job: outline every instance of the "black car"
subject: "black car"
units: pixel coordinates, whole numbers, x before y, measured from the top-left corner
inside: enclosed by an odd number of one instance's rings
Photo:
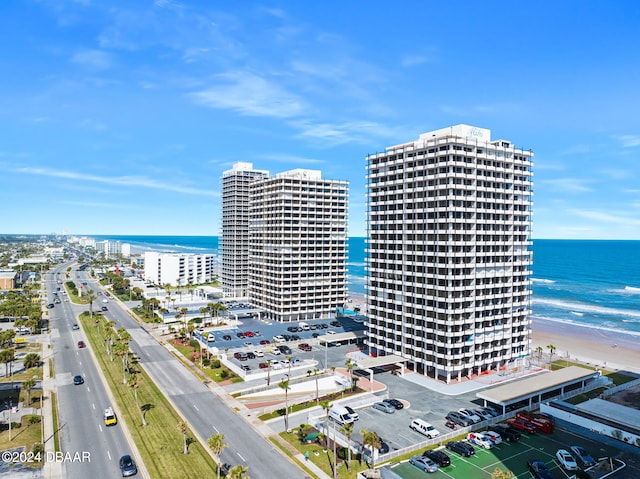
[[[237,334],[236,332],[236,337],[240,339],[244,339],[245,338],[245,334],[242,332],[238,332]]]
[[[451,465],[451,461],[448,455],[442,451],[436,450],[428,450],[422,453],[423,456],[427,457],[433,461],[440,467],[446,467]]]
[[[536,479],[555,479],[551,472],[548,468],[545,463],[539,460],[528,460],[527,463],[530,472],[532,476]]]
[[[342,326],[340,322],[335,320],[333,322],[332,320],[329,324],[334,327],[338,327]]]
[[[287,331],[294,333],[299,331],[299,328],[294,326],[291,326],[287,328]]]
[[[402,402],[396,399],[384,399],[386,400],[381,401],[390,405],[396,409],[399,410],[404,408],[404,406]]]
[[[378,450],[379,454],[385,454],[389,452],[390,450],[389,446],[384,440],[380,439],[380,446]]]
[[[84,383],[84,380],[82,376],[80,375],[76,375],[75,377],[74,375],[73,381],[74,385],[80,385]]]
[[[475,454],[475,448],[470,444],[465,442],[459,441],[451,441],[446,444],[446,448],[461,455],[465,457],[469,457]]]
[[[322,323],[318,325],[320,329],[327,329],[328,327],[329,326],[325,323]]]
[[[127,477],[132,476],[137,474],[137,467],[130,455],[125,455],[120,458],[119,463],[121,471],[123,477]]]
[[[499,425],[491,425],[491,430],[499,434],[505,441],[510,442],[514,442],[519,441],[521,436],[519,432],[507,426]]]
[[[231,340],[232,340],[232,336],[230,335],[225,335],[224,334],[223,339],[228,341]]]
[[[292,354],[292,352],[291,348],[285,345],[280,345],[282,346],[278,346],[279,351],[283,354],[288,355]]]
[[[255,359],[255,353],[251,352],[248,352],[247,355],[248,359]]]

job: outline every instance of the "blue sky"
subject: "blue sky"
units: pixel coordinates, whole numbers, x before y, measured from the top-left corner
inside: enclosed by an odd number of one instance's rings
[[[31,233],[217,235],[220,229],[220,175],[238,160],[275,173],[299,167],[322,170],[323,177],[350,181],[350,235],[365,235],[365,155],[417,138],[420,133],[460,123],[492,129],[492,139],[502,138],[535,152],[534,238],[640,238],[640,1],[437,2],[429,1],[268,1],[260,2],[170,1],[27,0],[3,3],[0,9],[0,139],[1,233]]]

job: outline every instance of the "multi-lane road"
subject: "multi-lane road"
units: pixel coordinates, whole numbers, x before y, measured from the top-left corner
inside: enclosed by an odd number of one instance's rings
[[[239,464],[249,467],[249,475],[254,479],[271,479],[275,477],[285,477],[289,479],[303,479],[306,475],[286,458],[264,437],[222,399],[206,386],[150,334],[130,317],[125,307],[115,300],[109,302],[106,317],[116,322],[116,328],[123,327],[131,334],[130,348],[139,359],[140,363],[166,397],[170,399],[190,425],[204,440],[216,433],[222,433],[228,445],[220,455],[223,462],[232,466]],[[102,423],[102,410],[107,403],[105,394],[97,385],[98,381],[95,367],[86,351],[77,349],[77,341],[82,339],[80,332],[70,330],[76,314],[72,314],[70,303],[63,302],[60,316],[59,305],[53,309],[52,334],[55,353],[63,357],[61,366],[56,366],[61,409],[64,401],[77,417],[61,416],[61,423],[69,424],[70,434],[63,434],[63,447],[82,447],[93,442],[100,443],[99,448],[105,451],[101,460],[107,461],[112,458],[111,468],[117,472],[117,460],[121,454],[128,453],[124,439],[117,427],[106,430]],[[72,280],[89,283],[85,287],[100,291],[100,286],[85,273],[73,271]],[[72,376],[83,372],[86,377],[85,386],[73,386]],[[68,388],[64,379],[62,388],[57,374],[61,371],[69,381]],[[81,470],[88,473],[97,470],[90,467]],[[82,427],[86,420],[92,422],[91,426]],[[76,440],[73,436],[76,428],[80,431]],[[74,474],[64,477],[76,477],[74,464]]]
[[[80,330],[72,330],[78,313],[85,309],[64,300],[63,286],[58,293],[62,301],[49,311],[51,347],[53,352],[59,415],[58,425],[62,452],[80,460],[62,462],[62,476],[69,479],[92,477],[116,477],[120,476],[119,457],[132,452],[120,426],[105,427],[103,417],[104,409],[110,405],[107,392],[104,388],[95,365],[87,349],[79,349],[77,345],[78,341],[86,341]],[[64,282],[65,267],[59,267],[47,275],[47,301],[52,304],[58,287],[55,280],[60,279]],[[80,374],[84,379],[84,384],[75,386],[72,378]]]

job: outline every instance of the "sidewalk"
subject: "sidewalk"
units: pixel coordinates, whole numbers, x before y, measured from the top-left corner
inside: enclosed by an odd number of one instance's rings
[[[53,352],[50,347],[49,336],[42,335],[42,352],[41,356],[43,364],[42,396],[45,401],[43,413],[44,442],[45,458],[48,453],[54,453],[55,449],[54,442],[53,408],[52,393],[57,393],[55,378],[50,378],[51,374],[49,360],[53,356]],[[43,474],[44,479],[63,479],[62,463],[54,461],[44,461]]]

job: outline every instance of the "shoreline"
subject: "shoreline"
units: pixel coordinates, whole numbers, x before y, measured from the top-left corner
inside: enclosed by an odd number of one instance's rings
[[[638,334],[594,326],[577,324],[573,322],[566,322],[559,319],[531,317],[531,357],[537,357],[536,348],[541,346],[543,358],[548,358],[549,352],[548,345],[552,345],[556,348],[552,358],[585,363],[592,366],[640,373],[640,339]],[[348,292],[348,296],[352,301],[349,305],[349,309],[360,306],[362,314],[366,314],[367,309],[364,294],[360,293]]]

